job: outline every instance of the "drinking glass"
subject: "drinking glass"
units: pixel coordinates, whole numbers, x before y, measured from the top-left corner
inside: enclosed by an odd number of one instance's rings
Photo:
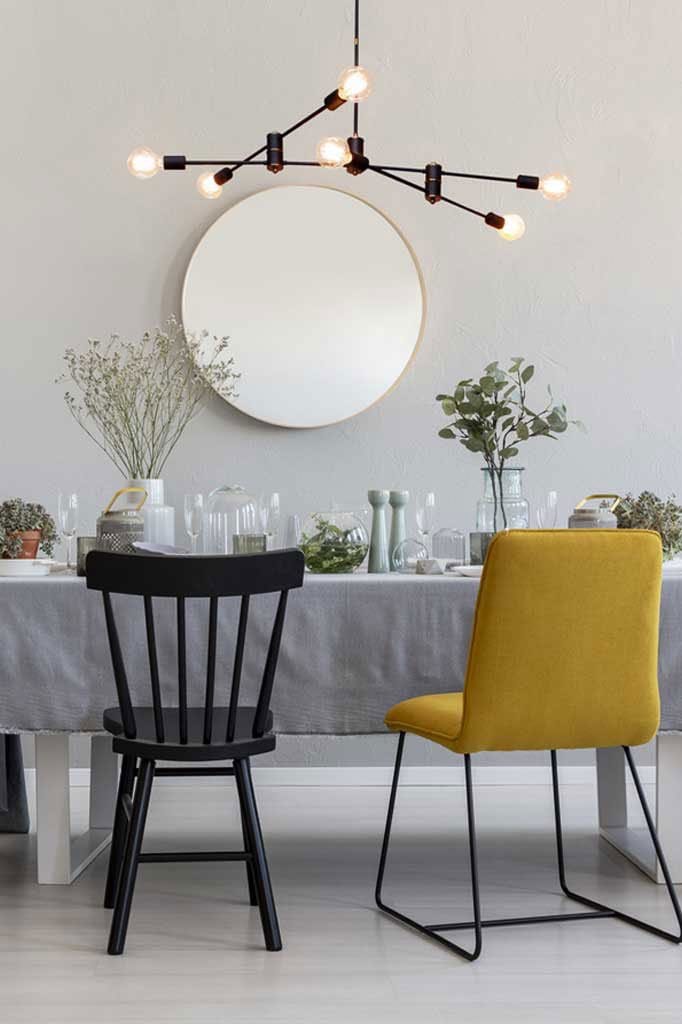
[[[186,494],[184,497],[184,510],[185,528],[190,538],[191,546],[191,553],[196,555],[197,549],[197,542],[203,528],[203,495],[199,493],[194,494]]]
[[[427,549],[430,550],[430,538],[433,532],[435,517],[435,495],[433,491],[417,495],[416,518],[417,527]]]
[[[278,492],[274,492],[261,498],[259,504],[259,508],[262,532],[266,534],[267,540],[267,546],[269,550],[275,546],[279,531],[281,517],[280,500],[280,496]]]
[[[58,520],[60,532],[66,542],[67,552],[66,563],[68,571],[73,568],[72,555],[73,542],[78,526],[78,519],[79,499],[77,493],[60,493],[58,497]]]
[[[554,490],[550,490],[546,495],[543,501],[536,511],[536,518],[537,524],[540,529],[555,529],[558,515],[558,493]]]

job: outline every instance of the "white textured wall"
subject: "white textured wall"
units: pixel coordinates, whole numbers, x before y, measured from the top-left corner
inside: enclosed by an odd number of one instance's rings
[[[277,430],[250,420],[216,401],[186,435],[166,471],[171,497],[235,480],[254,490],[280,489],[287,511],[316,509],[331,501],[360,504],[369,485],[436,489],[441,523],[469,528],[480,483],[475,458],[434,436],[442,421],[431,397],[493,358],[526,353],[590,432],[529,446],[523,455],[530,499],[552,486],[560,491],[564,509],[590,489],[679,489],[679,217],[682,12],[674,0],[528,0],[524,2],[365,0],[362,59],[376,74],[375,96],[360,111],[370,157],[390,163],[418,164],[437,158],[450,168],[507,174],[565,170],[576,184],[569,202],[557,205],[512,188],[462,183],[450,194],[487,209],[522,212],[528,224],[524,240],[508,245],[472,218],[444,206],[432,208],[407,190],[374,177],[288,169],[287,182],[335,182],[383,208],[409,238],[423,267],[430,311],[419,357],[398,388],[378,406],[343,425],[307,432]],[[2,306],[1,495],[19,494],[54,505],[59,487],[76,487],[86,498],[88,527],[118,482],[115,472],[69,419],[54,380],[63,348],[112,331],[137,333],[178,309],[181,278],[196,241],[227,203],[274,183],[264,170],[239,173],[217,204],[199,199],[190,174],[170,173],[142,183],[127,175],[124,158],[133,146],[144,142],[159,151],[236,156],[257,146],[267,130],[282,129],[321,101],[350,57],[350,0],[98,0],[26,0],[3,5],[2,110]],[[311,158],[320,133],[347,133],[348,108],[319,120],[289,142],[289,157]]]

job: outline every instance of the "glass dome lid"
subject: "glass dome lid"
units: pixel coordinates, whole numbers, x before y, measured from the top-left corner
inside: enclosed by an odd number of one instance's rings
[[[256,533],[258,519],[256,499],[252,496],[240,485],[223,485],[210,492],[207,502],[206,525],[207,553],[230,554],[234,552],[234,536]]]

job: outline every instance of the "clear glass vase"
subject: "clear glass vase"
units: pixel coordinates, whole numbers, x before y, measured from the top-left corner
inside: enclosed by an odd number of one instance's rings
[[[529,527],[529,502],[523,497],[522,478],[523,468],[504,468],[498,473],[484,467],[484,492],[477,504],[477,530],[482,533],[492,533],[506,529],[523,529]]]

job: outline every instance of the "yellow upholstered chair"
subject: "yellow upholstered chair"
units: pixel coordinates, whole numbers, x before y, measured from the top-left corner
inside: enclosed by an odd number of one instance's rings
[[[647,531],[601,530],[525,530],[500,533],[491,542],[481,579],[463,693],[430,694],[402,701],[387,712],[386,725],[400,734],[376,889],[376,902],[381,909],[472,961],[480,955],[483,926],[613,916],[678,943],[682,940],[682,915],[629,747],[649,741],[660,723],[657,672],[658,630],[661,578],[661,546],[658,534]],[[623,746],[680,927],[680,934],[669,933],[570,891],[565,880],[556,749]],[[478,751],[550,750],[560,882],[563,893],[590,908],[590,912],[488,921],[480,919],[471,758]],[[443,925],[423,925],[385,904],[381,894],[404,742],[409,732],[464,755],[474,920]],[[476,939],[472,952],[450,941],[441,932],[472,926]]]

